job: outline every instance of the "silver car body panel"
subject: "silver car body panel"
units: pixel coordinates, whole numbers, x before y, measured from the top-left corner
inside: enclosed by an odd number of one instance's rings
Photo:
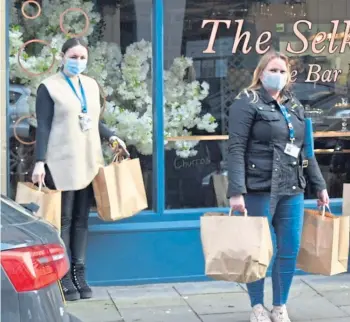
[[[18,293],[15,289],[2,267],[1,268],[1,322],[81,322],[80,320],[70,315],[66,310],[61,292],[57,282],[42,289],[34,291]],[[64,245],[56,228],[40,218],[33,216],[30,212],[6,197],[1,196],[1,251],[34,245],[47,244],[51,243]]]

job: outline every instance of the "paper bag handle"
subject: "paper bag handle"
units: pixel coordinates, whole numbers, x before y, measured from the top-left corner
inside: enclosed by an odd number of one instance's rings
[[[330,212],[328,213],[331,213],[331,209],[330,209],[329,205],[324,205],[323,204],[321,213],[322,217],[325,217],[326,209]]]
[[[127,158],[125,159],[130,159],[130,153],[120,145],[118,146],[119,150],[123,150],[122,151],[118,151],[117,154],[116,152],[112,160],[112,163],[116,163],[115,162],[124,160],[124,156]]]
[[[123,159],[120,153],[117,153],[113,156],[112,163],[115,163],[123,160]]]
[[[248,215],[247,209],[245,209],[243,213],[244,217],[247,217]],[[232,216],[233,210],[234,209],[230,208],[229,215],[230,216]]]
[[[38,184],[38,191],[41,192],[43,186],[46,187],[46,185],[44,181],[40,181]]]

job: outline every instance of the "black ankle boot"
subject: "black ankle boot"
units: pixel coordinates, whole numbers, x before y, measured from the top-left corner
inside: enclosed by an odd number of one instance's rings
[[[62,289],[64,297],[66,301],[74,301],[80,299],[80,295],[74,284],[72,280],[71,274],[69,271],[61,280]]]
[[[72,268],[72,279],[74,284],[76,288],[80,294],[80,298],[83,299],[88,299],[92,297],[92,291],[88,284],[87,283],[85,277],[85,266],[83,265],[73,265]]]

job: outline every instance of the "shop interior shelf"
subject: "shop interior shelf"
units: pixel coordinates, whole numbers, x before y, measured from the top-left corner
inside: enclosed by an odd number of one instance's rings
[[[168,137],[167,140],[170,141],[211,141],[226,140],[230,139],[228,135],[195,135],[193,136],[186,136]],[[314,137],[317,138],[328,138],[345,137],[349,137],[350,139],[350,131],[345,132],[341,131],[316,131],[318,132],[314,132]]]

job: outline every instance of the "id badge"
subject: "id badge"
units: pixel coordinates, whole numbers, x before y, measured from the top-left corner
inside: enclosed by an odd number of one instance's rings
[[[83,113],[79,115],[79,121],[81,129],[84,132],[90,130],[92,126],[92,121],[90,117],[86,114],[83,114]]]
[[[299,156],[300,150],[301,149],[292,143],[287,143],[285,148],[284,153],[293,157],[298,158]]]

